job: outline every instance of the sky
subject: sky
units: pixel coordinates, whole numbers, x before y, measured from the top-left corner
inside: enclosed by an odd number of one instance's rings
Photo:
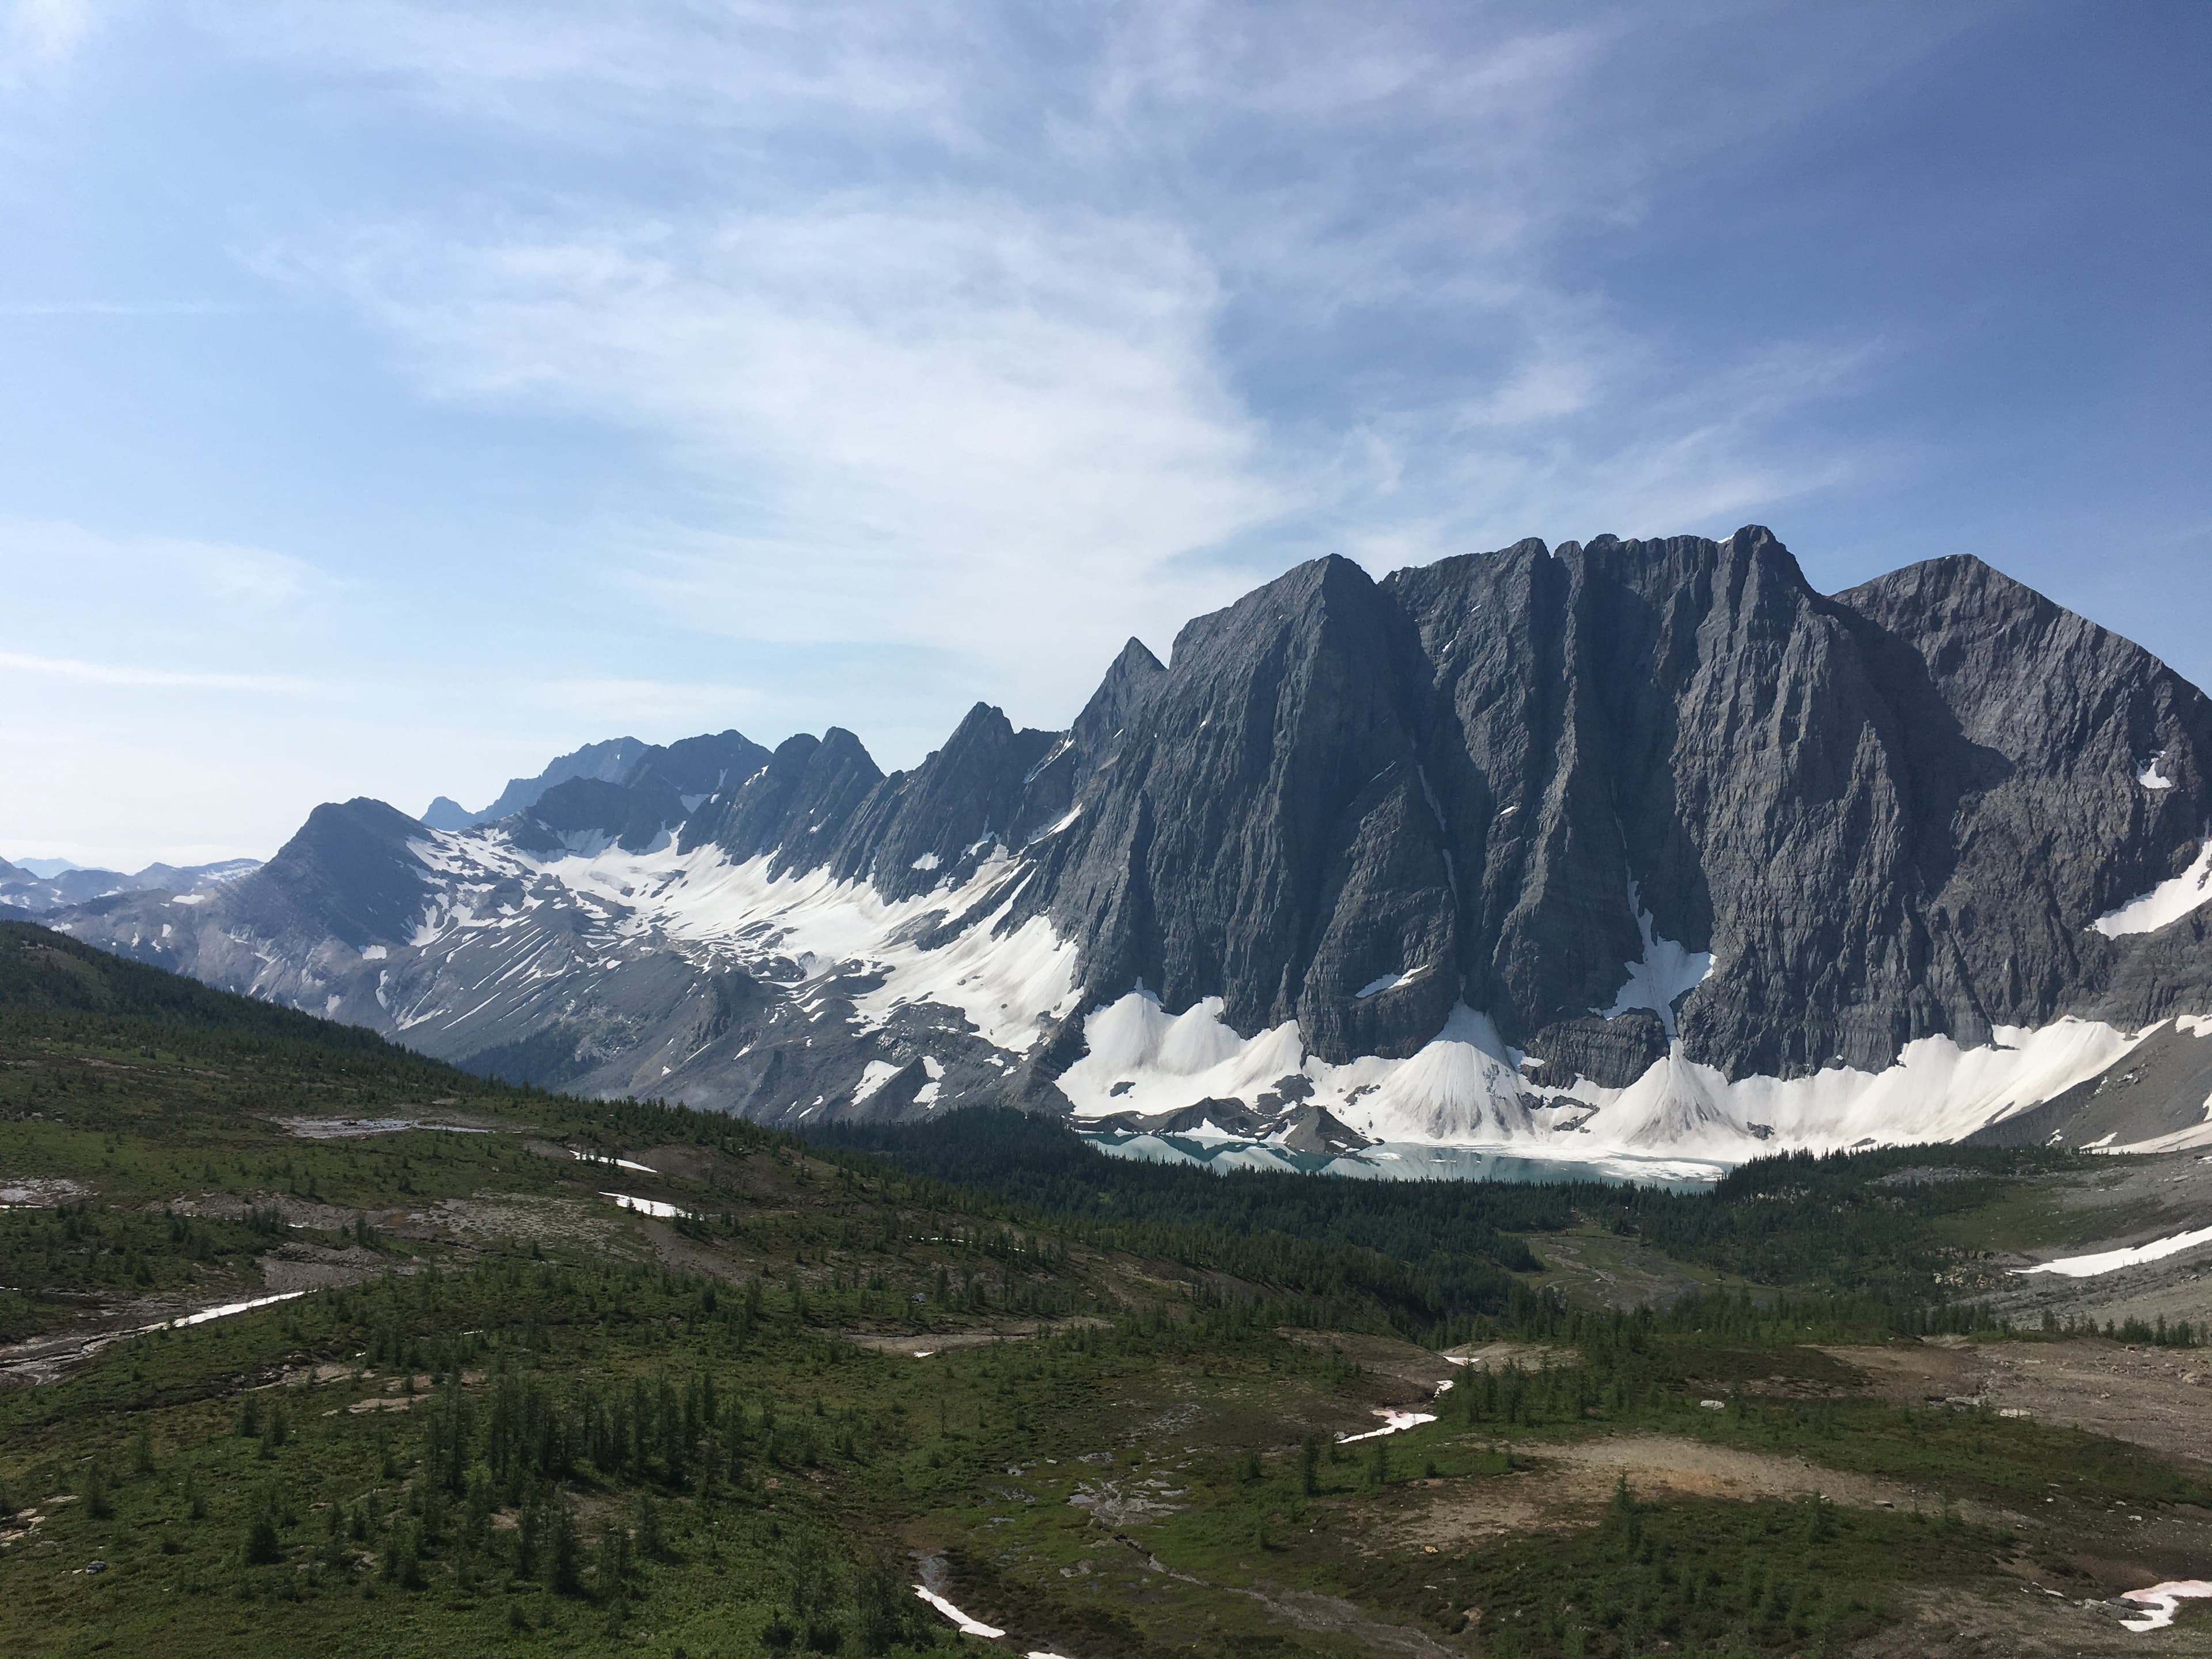
[[[1930,556],[1972,551],[2212,683],[2212,7],[2202,3],[1516,4],[899,3],[406,0],[0,0],[0,854],[122,866],[270,854],[322,799],[489,802],[506,779],[594,738],[852,728],[886,768],[914,764],[981,698],[1025,725],[1064,726],[1129,635],[1165,654],[1180,624],[1310,556],[1342,552],[1376,572],[1514,542],[1775,529],[1824,592]]]

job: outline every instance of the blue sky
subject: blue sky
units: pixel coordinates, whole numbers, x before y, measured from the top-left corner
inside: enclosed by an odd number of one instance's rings
[[[416,811],[436,792],[481,805],[506,778],[590,738],[853,727],[887,767],[914,763],[981,696],[1024,724],[1065,724],[1127,634],[1164,651],[1182,620],[1324,550],[1386,568],[1515,541],[1775,528],[1827,590],[1936,554],[1972,550],[2212,680],[2212,466],[2209,465],[2212,8],[2203,4],[1802,5],[797,4],[0,0],[0,854],[119,863],[270,852],[319,800],[368,793]]]

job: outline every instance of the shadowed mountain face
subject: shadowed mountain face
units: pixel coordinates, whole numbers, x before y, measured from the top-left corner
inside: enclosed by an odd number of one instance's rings
[[[765,1116],[911,1115],[989,1097],[1100,1117],[1121,1103],[1244,1122],[1380,1105],[1425,1135],[1570,1133],[1580,1112],[1638,1127],[1636,1141],[1778,1132],[1749,1115],[1746,1079],[1876,1075],[1914,1055],[2026,1052],[2005,1033],[2075,1019],[2124,1030],[2212,1009],[2212,954],[2194,898],[2208,821],[2212,704],[2145,653],[1967,557],[1937,560],[1823,598],[1768,532],[1729,538],[1519,545],[1375,579],[1341,558],[1306,564],[1182,631],[1165,666],[1133,641],[1067,732],[1020,730],[982,704],[918,769],[884,776],[849,732],[792,738],[770,754],[733,732],[630,755],[611,775],[568,775],[495,823],[442,834],[372,801],[321,808],[270,865],[186,908],[125,894],[70,914],[70,931],[233,987],[378,1026],[442,1057],[574,1086],[675,1095]],[[2005,1074],[1997,1116],[2071,1088],[2098,1052],[2051,1077]]]

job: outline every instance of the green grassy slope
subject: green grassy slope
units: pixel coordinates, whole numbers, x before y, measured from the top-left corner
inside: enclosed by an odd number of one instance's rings
[[[1905,1614],[1917,1589],[2018,1597],[2022,1577],[2076,1571],[2042,1538],[1942,1513],[1947,1497],[2000,1510],[2046,1504],[2087,1539],[2112,1510],[2179,1516],[2205,1494],[2141,1449],[1990,1414],[1885,1407],[1808,1336],[1879,1336],[1926,1312],[1876,1273],[1850,1295],[1711,1294],[1637,1316],[1532,1290],[1547,1226],[1628,1226],[1645,1238],[1759,1237],[1775,1203],[1753,1182],[1741,1218],[1601,1192],[1264,1186],[1101,1160],[1048,1126],[964,1119],[942,1141],[879,1145],[912,1166],[650,1103],[583,1102],[471,1078],[362,1033],[221,994],[22,925],[0,924],[0,1184],[23,1195],[0,1219],[0,1642],[9,1654],[516,1651],[855,1655],[974,1644],[910,1594],[917,1574],[1010,1633],[993,1648],[1099,1659],[1388,1651],[1534,1654],[1832,1650]],[[1923,1491],[1925,1513],[1580,1492],[1568,1451],[1621,1433],[1814,1463]],[[1438,1343],[1471,1334],[1543,1342],[1431,1402]],[[1498,1534],[1425,1541],[1432,1510],[1535,1504],[1534,1517]],[[191,1328],[143,1329],[198,1307],[288,1292],[289,1300]],[[1436,1419],[1388,1440],[1339,1445],[1386,1405]],[[298,1132],[345,1119],[417,1124],[326,1139]],[[665,1219],[618,1207],[607,1191],[671,1206]]]

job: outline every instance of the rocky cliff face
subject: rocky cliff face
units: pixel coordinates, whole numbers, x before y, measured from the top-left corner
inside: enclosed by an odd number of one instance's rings
[[[324,808],[268,868],[204,899],[185,925],[157,899],[111,899],[70,916],[72,932],[261,994],[384,1025],[437,1054],[580,1086],[670,1094],[787,1120],[818,1112],[914,1115],[985,1097],[1130,1121],[1291,1125],[1299,1131],[1626,1144],[1849,1144],[1856,1115],[1961,1133],[2072,1087],[2114,1057],[2063,1023],[2117,1034],[2212,1008],[2212,949],[2204,939],[2212,704],[2145,653],[1967,557],[1941,559],[1824,598],[1768,532],[1729,538],[1519,545],[1375,579],[1344,559],[1315,561],[1182,629],[1164,666],[1133,641],[1067,732],[1026,731],[981,704],[921,767],[886,776],[842,730],[762,750],[734,732],[648,752],[616,778],[572,776],[497,823],[442,834],[372,802]]]
[[[1172,1009],[1216,994],[1239,1031],[1296,1018],[1311,1049],[1331,1060],[1409,1053],[1434,1036],[1454,1002],[1489,1012],[1505,1039],[1569,1074],[1625,1084],[1651,1063],[1676,1020],[1687,1054],[1734,1076],[1887,1066],[1917,1038],[1987,1043],[1994,1025],[2043,1025],[2069,1010],[2148,1020],[2176,1011],[2186,994],[2139,986],[2114,1003],[2128,947],[2094,933],[2091,921],[2185,867],[2203,837],[2212,706],[2146,653],[1968,558],[1915,567],[1832,600],[1812,592],[1787,550],[1756,529],[1729,540],[1520,546],[1370,580],[1343,560],[1307,566],[1183,633],[1170,668],[1082,795],[1079,825],[1046,860],[1035,899],[1084,948],[1085,990],[1097,997],[1145,982]],[[1711,959],[1710,972],[1676,1000],[1629,972],[1653,954],[1647,937]]]

